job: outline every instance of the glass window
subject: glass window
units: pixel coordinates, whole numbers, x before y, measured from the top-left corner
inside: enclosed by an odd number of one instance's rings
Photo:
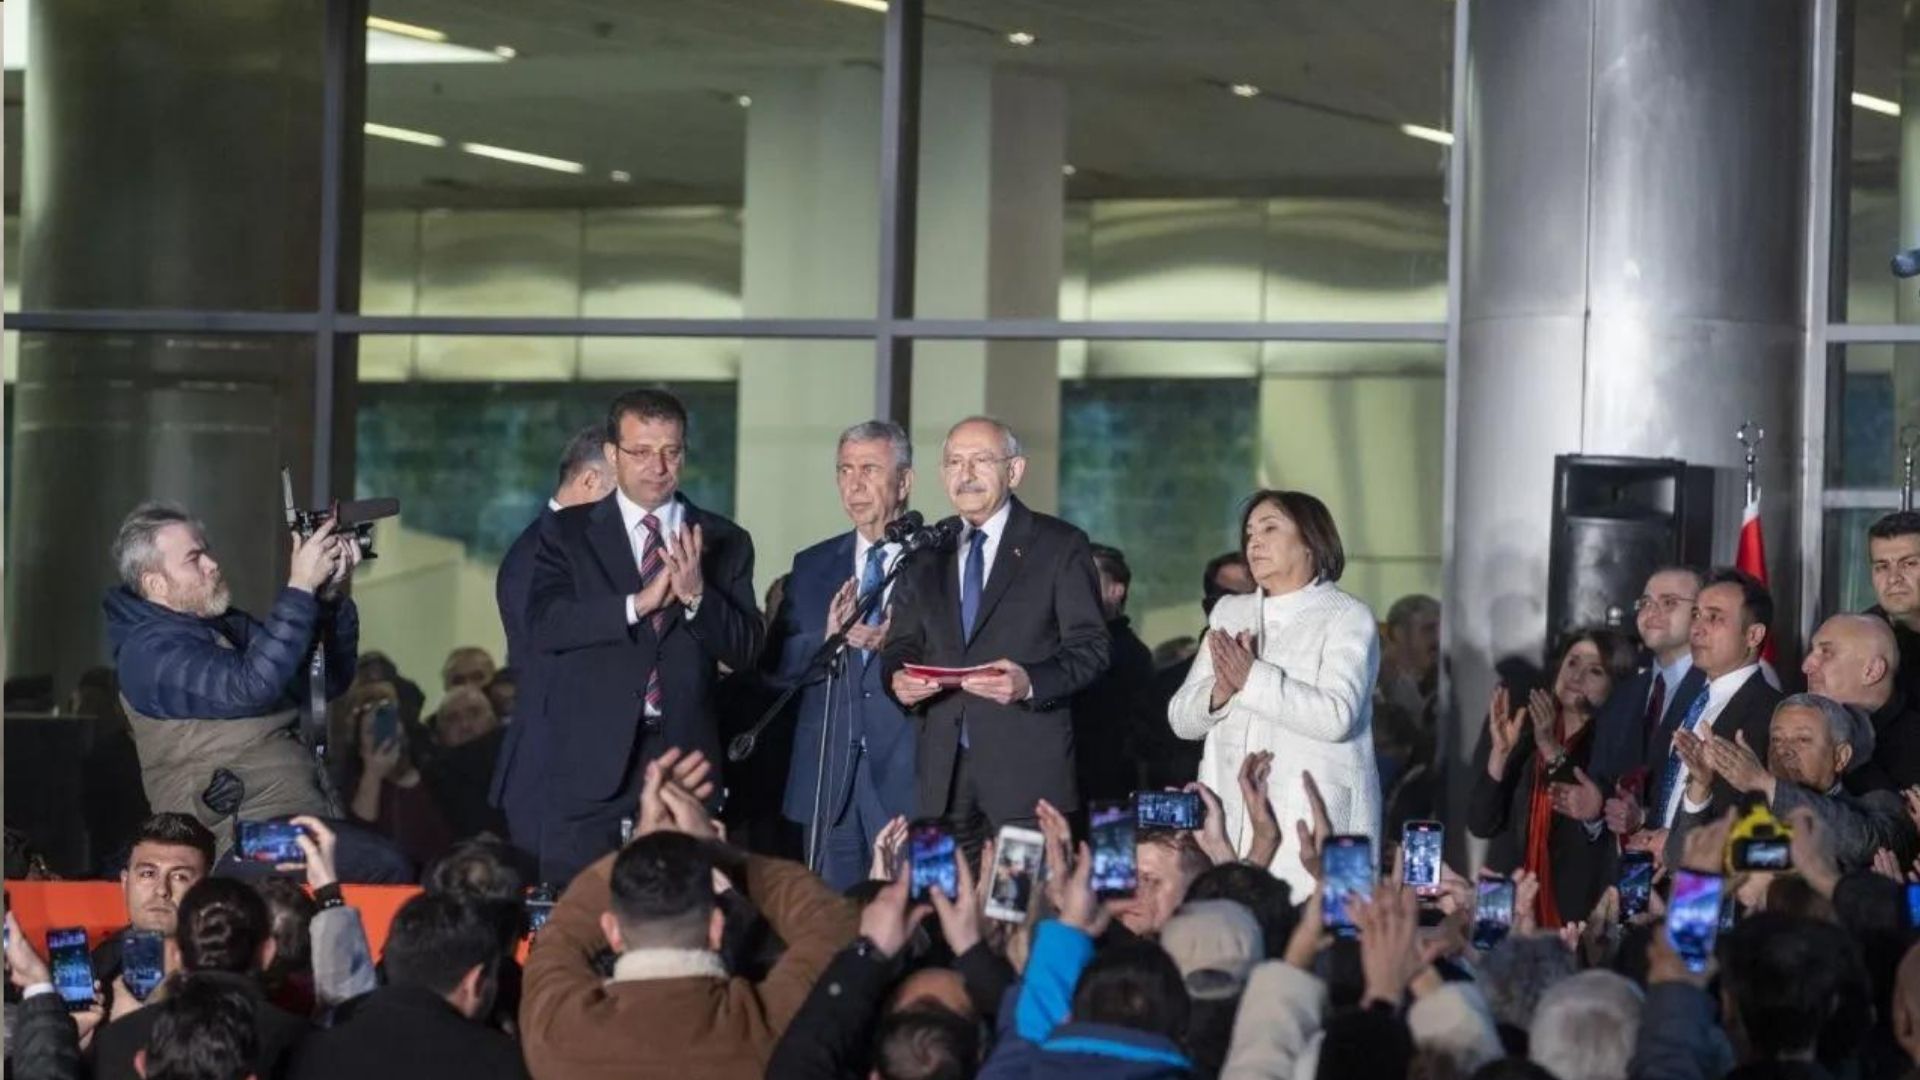
[[[385,314],[680,317],[865,317],[874,314],[877,295],[880,21],[869,11],[836,3],[746,4],[701,0],[672,5],[579,5],[553,0],[486,6],[412,0],[376,0],[369,25],[363,310]]]
[[[1828,485],[1843,488],[1894,488],[1901,483],[1903,465],[1902,432],[1909,438],[1920,437],[1920,345],[1857,344],[1834,348],[1834,369],[1829,388]]]
[[[1889,259],[1897,252],[1920,243],[1920,170],[1908,164],[1920,148],[1920,54],[1906,46],[1920,30],[1920,13],[1895,0],[1857,0],[1844,6],[1851,11],[1852,39],[1842,47],[1839,68],[1842,85],[1837,102],[1834,199],[1837,205],[1834,264],[1845,273],[1831,292],[1835,319],[1868,323],[1908,323],[1920,321],[1920,295],[1914,282],[1897,280],[1889,270]]]
[[[1185,5],[1055,5],[937,0],[928,6],[922,110],[918,311],[932,317],[1055,317],[1072,320],[1444,320],[1449,220],[1444,200],[1450,106],[1452,7],[1406,8],[1390,20],[1368,5],[1327,5],[1307,19],[1283,7],[1208,7],[1204,18]]]

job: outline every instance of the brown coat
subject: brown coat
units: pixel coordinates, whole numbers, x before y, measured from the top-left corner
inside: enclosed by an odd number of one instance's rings
[[[598,917],[610,907],[611,854],[583,870],[556,905],[527,960],[520,1014],[521,1044],[535,1080],[646,1080],[760,1080],[772,1050],[834,955],[857,935],[858,909],[797,863],[748,855],[745,891],[788,947],[763,982],[696,974],[639,981],[604,981],[593,969],[591,959],[605,944]]]

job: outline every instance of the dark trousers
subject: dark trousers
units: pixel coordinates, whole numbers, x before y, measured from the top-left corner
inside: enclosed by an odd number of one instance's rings
[[[637,819],[640,794],[646,765],[667,750],[666,740],[657,727],[649,725],[635,741],[632,756],[619,789],[606,799],[585,800],[570,792],[563,777],[549,780],[545,820],[538,841],[540,881],[562,891],[582,869],[621,846],[621,819]]]
[[[996,822],[990,820],[980,801],[975,764],[968,749],[963,746],[958,749],[946,810],[942,817],[943,822],[955,838],[957,847],[977,870],[979,853],[986,840],[993,837],[1001,826],[1006,825],[1037,829],[1037,816],[1029,814]]]
[[[835,890],[843,891],[867,878],[871,866],[874,841],[891,818],[869,777],[864,749],[855,749],[852,788],[844,806],[824,808],[829,822],[823,830],[813,854],[813,866],[822,879]]]

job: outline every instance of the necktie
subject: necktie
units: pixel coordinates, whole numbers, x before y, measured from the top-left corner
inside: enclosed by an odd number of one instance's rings
[[[862,600],[880,588],[885,572],[886,553],[883,545],[875,543],[867,552],[858,594]],[[883,603],[876,600],[863,618],[863,622],[868,625],[877,625],[884,621]],[[870,650],[862,649],[863,659],[870,658]]]
[[[664,551],[660,523],[655,515],[647,514],[640,520],[642,552],[640,571],[643,591],[665,568]],[[649,671],[645,693],[646,713],[651,716],[663,715],[663,693],[657,657],[655,663]],[[649,616],[650,625],[657,636],[663,633],[668,623],[664,606]]]
[[[1676,788],[1680,783],[1683,764],[1677,751],[1670,744],[1666,764],[1662,775],[1658,808],[1659,818],[1654,827],[1669,828],[1680,800],[1675,798]],[[1680,725],[1680,729],[1692,732],[1705,710],[1709,695],[1703,691],[1695,698]]]
[[[1656,674],[1644,719],[1643,732],[1649,737],[1660,728],[1664,713],[1666,688],[1663,673]]]
[[[963,571],[961,603],[961,618],[964,638],[970,642],[973,635],[978,614],[984,578],[984,542],[986,537],[984,532],[976,529],[969,538],[969,547]]]

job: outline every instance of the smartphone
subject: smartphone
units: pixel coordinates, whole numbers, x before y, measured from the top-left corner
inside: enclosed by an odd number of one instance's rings
[[[948,898],[955,898],[958,893],[957,882],[956,847],[953,836],[941,822],[934,820],[923,820],[910,825],[908,844],[911,880],[910,897],[916,901],[927,900],[935,886],[939,886]]]
[[[1729,851],[1732,868],[1737,871],[1783,871],[1792,869],[1790,837],[1765,837],[1755,836],[1735,840],[1730,844]]]
[[[1346,909],[1347,899],[1356,895],[1366,899],[1372,899],[1375,874],[1371,844],[1367,836],[1355,834],[1340,834],[1329,837],[1322,854],[1324,887],[1323,900],[1323,926],[1339,936],[1354,936],[1356,927]]]
[[[1144,791],[1136,794],[1137,823],[1140,828],[1158,828],[1190,831],[1200,829],[1205,821],[1205,805],[1198,794],[1184,791]]]
[[[1131,896],[1137,887],[1136,840],[1137,812],[1131,800],[1095,800],[1089,807],[1093,867],[1091,881],[1097,896],[1103,899]]]
[[[1920,929],[1920,882],[1911,882],[1906,885],[1906,910],[1910,929]]]
[[[1624,922],[1647,911],[1649,906],[1654,873],[1654,861],[1651,851],[1629,851],[1621,853],[1617,883],[1620,921]]]
[[[1032,895],[1044,862],[1044,837],[1036,830],[1007,825],[1000,828],[995,845],[995,859],[983,914],[998,920],[1017,923],[1025,920]]]
[[[1484,951],[1494,949],[1509,933],[1513,924],[1516,890],[1514,882],[1508,878],[1482,877],[1476,881],[1476,901],[1471,943],[1477,949]]]
[[[1436,895],[1440,890],[1444,842],[1444,825],[1437,820],[1412,820],[1403,826],[1402,847],[1404,854],[1404,882],[1422,896]]]
[[[385,702],[376,707],[372,715],[370,734],[375,747],[384,746],[395,741],[399,733],[399,718],[397,704],[390,702]]]
[[[241,858],[248,861],[272,864],[304,864],[305,856],[297,841],[302,832],[299,826],[287,821],[251,821],[241,820],[236,822],[236,845]]]
[[[129,991],[139,1001],[146,1001],[150,993],[159,986],[164,977],[164,936],[157,931],[129,930],[121,938],[122,981]]]
[[[1723,878],[1719,875],[1675,869],[1666,925],[1667,941],[1692,972],[1703,973],[1712,954],[1722,915]]]
[[[539,884],[527,887],[523,901],[530,936],[538,933],[548,922],[557,897],[551,885]]]
[[[56,989],[69,1011],[83,1011],[96,1003],[93,985],[94,980],[86,930],[80,927],[49,929],[46,938],[50,971]]]

